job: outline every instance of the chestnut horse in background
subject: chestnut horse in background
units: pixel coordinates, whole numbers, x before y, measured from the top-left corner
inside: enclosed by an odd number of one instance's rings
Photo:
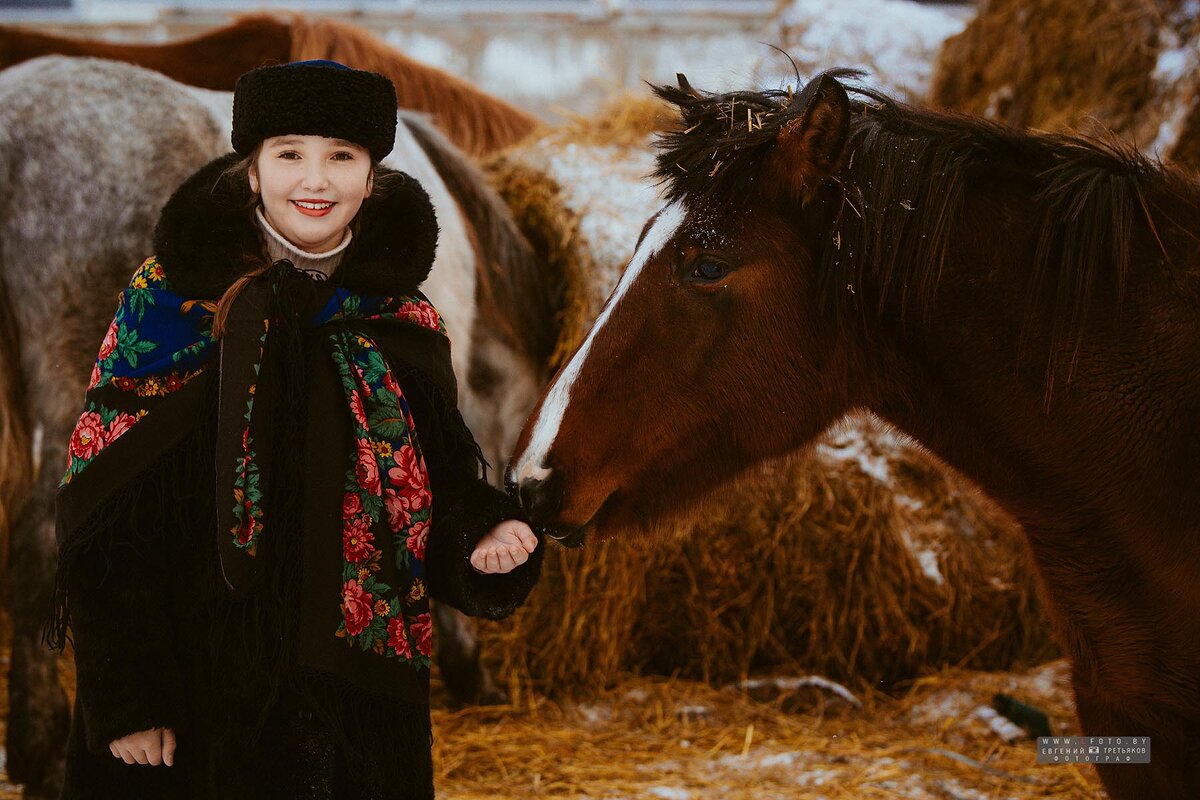
[[[700,93],[685,82],[655,90],[681,111],[682,125],[659,142],[658,168],[669,202],[647,225],[623,277],[585,340],[548,387],[521,435],[508,479],[537,522],[571,545],[588,533],[655,528],[758,462],[802,448],[850,410],[870,410],[911,436],[972,480],[1023,524],[1053,628],[1070,659],[1078,717],[1085,735],[1152,737],[1152,764],[1096,766],[1112,798],[1200,798],[1200,183],[1119,143],[1020,131],[975,118],[906,106],[870,90],[844,88],[845,70],[816,77],[797,95],[779,92]]]
[[[162,44],[133,44],[57,36],[18,27],[0,25],[0,69],[43,55],[91,56],[127,62],[157,71],[177,81],[201,88],[232,92],[237,78],[245,71],[267,64],[310,59],[328,59],[386,75],[396,87],[399,108],[424,111],[459,149],[473,156],[486,155],[516,143],[540,125],[538,119],[450,74],[411,59],[360,27],[337,21],[293,15],[278,16],[255,14],[238,17],[234,23],[198,36]]]

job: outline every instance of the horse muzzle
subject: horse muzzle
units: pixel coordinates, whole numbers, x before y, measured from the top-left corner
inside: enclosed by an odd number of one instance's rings
[[[505,471],[505,488],[509,494],[519,500],[534,526],[543,534],[567,547],[574,548],[582,546],[586,535],[584,526],[564,526],[558,518],[563,503],[563,487],[559,472],[552,469],[544,470],[540,476],[517,480],[510,464]]]

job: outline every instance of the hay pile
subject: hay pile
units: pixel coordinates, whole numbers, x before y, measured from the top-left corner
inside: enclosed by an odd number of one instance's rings
[[[557,703],[540,698],[523,707],[434,711],[434,750],[439,796],[456,800],[510,800],[541,797],[670,798],[674,800],[813,800],[829,798],[909,798],[913,800],[983,800],[987,798],[1048,798],[1090,800],[1102,794],[1091,766],[1037,766],[1032,742],[1003,743],[975,714],[999,690],[1048,712],[1054,734],[1076,734],[1064,661],[1021,674],[949,672],[921,680],[896,698],[870,691],[860,695],[858,708],[827,692],[809,692],[798,707],[785,679],[776,682],[783,690],[768,699],[755,700],[735,688],[718,689],[686,681],[630,678],[584,702]]]
[[[484,627],[485,650],[515,699],[536,692],[585,693],[610,684],[627,671],[727,682],[764,669],[784,667],[819,673],[859,686],[895,683],[948,663],[996,670],[1049,657],[1054,652],[1040,614],[1021,536],[1016,526],[924,453],[871,419],[861,418],[826,436],[811,453],[765,467],[723,495],[667,541],[592,541],[583,552],[551,549],[540,586],[514,621]],[[488,171],[542,256],[565,266],[571,300],[560,342],[560,359],[579,342],[627,262],[642,225],[661,202],[644,177],[651,168],[648,131],[664,123],[657,109],[642,102],[626,113],[611,107],[592,126],[580,120],[493,160]],[[629,130],[611,123],[629,119]]]
[[[1097,123],[1135,141],[1142,149],[1193,167],[1200,166],[1200,6],[1180,0],[987,0],[965,31],[947,40],[938,61],[929,98],[932,103],[998,119],[1010,124],[1048,130],[1089,129]]]
[[[566,303],[561,315],[559,339],[552,365],[556,367],[578,346],[626,263],[643,223],[661,206],[656,189],[644,178],[654,169],[649,136],[672,121],[665,104],[645,96],[623,95],[616,98],[592,119],[572,115],[565,124],[539,138],[519,145],[483,164],[494,188],[505,199],[539,259],[555,268],[555,273],[566,276]]]
[[[697,514],[697,520],[666,541],[622,540],[589,543],[583,552],[550,551],[540,586],[514,621],[484,627],[484,649],[515,698],[527,696],[530,687],[556,695],[586,693],[614,682],[624,671],[685,677],[723,684],[765,670],[789,669],[822,674],[857,687],[888,687],[946,664],[996,670],[1041,661],[1055,653],[1035,600],[1035,588],[1020,534],[1013,524],[926,455],[868,419],[858,419],[825,438],[810,454],[765,467]]]

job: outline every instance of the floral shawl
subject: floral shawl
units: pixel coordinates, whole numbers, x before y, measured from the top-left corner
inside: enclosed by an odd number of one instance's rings
[[[219,371],[220,391],[217,440],[218,546],[225,581],[236,595],[255,591],[256,559],[262,540],[275,535],[266,498],[272,487],[271,419],[291,399],[264,385],[265,376],[274,375],[268,362],[286,356],[268,357],[277,326],[286,327],[289,312],[280,301],[300,284],[319,285],[283,261],[245,288],[231,309],[227,333],[220,343],[212,338],[213,301],[190,299],[174,291],[159,261],[151,257],[139,267],[124,292],[96,359],[82,413],[70,440],[67,470],[61,482],[60,503],[72,504],[74,490],[98,471],[112,484],[136,447],[147,447],[147,437],[138,435],[156,419],[186,416],[188,407],[175,402],[198,377],[213,369]],[[360,295],[338,286],[319,287],[328,297],[302,325],[319,330],[338,377],[354,443],[346,454],[342,519],[341,586],[329,586],[330,602],[340,601],[341,621],[328,635],[342,638],[350,646],[423,669],[430,665],[430,618],[422,563],[433,509],[427,471],[407,399],[376,342],[357,323],[387,323],[420,327],[445,338],[445,327],[437,311],[420,293],[398,297]]]

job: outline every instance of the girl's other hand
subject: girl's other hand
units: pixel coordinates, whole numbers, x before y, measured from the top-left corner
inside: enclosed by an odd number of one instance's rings
[[[507,573],[526,562],[529,556],[537,547],[537,538],[526,523],[516,520],[507,520],[497,525],[478,542],[470,558],[470,562],[477,571],[484,574]]]
[[[175,732],[169,728],[155,728],[135,733],[109,743],[110,751],[114,757],[122,759],[126,764],[161,765],[173,766],[176,743]]]

